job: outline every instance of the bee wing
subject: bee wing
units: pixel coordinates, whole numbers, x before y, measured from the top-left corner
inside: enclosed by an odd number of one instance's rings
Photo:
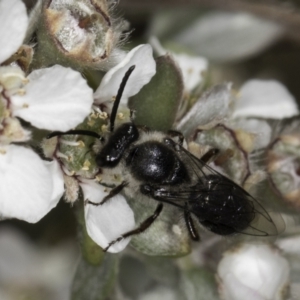
[[[255,217],[249,226],[240,233],[249,235],[258,236],[275,236],[281,233],[285,230],[285,225],[284,221],[279,213],[273,212],[268,212],[262,207],[258,201],[253,198],[252,200],[254,204]]]
[[[177,149],[178,154],[194,173],[199,182],[209,180],[211,175],[217,176],[220,178],[220,182],[214,189],[214,197],[210,197],[210,204],[212,208],[211,210],[217,210],[220,203],[218,195],[222,196],[224,189],[228,189],[229,187],[234,188],[241,197],[242,198],[247,201],[247,205],[251,208],[245,213],[245,217],[253,214],[253,218],[248,227],[242,230],[232,227],[237,233],[256,236],[274,236],[284,231],[285,227],[285,224],[280,214],[273,212],[267,212],[265,208],[253,197],[241,187],[225,176],[216,171],[182,147],[180,145]],[[185,190],[177,193],[177,197],[186,199],[191,192],[190,190]],[[223,214],[224,219],[227,218],[232,218],[232,213],[237,213],[234,211],[223,211],[219,209],[218,213]],[[202,190],[200,184],[199,190],[199,194],[203,192],[208,192]],[[195,199],[191,201],[201,201],[201,199]],[[239,213],[242,217],[243,213]],[[228,223],[223,225],[228,226]]]

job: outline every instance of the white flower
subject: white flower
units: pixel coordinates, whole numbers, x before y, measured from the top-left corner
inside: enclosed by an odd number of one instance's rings
[[[177,54],[173,53],[172,55],[175,60],[178,64],[182,72],[184,84],[184,88],[189,92],[190,92],[199,85],[200,85],[203,80],[204,75],[208,68],[208,61],[204,57],[196,56],[192,56],[185,54]]]
[[[155,73],[156,71],[156,67],[155,62],[152,55],[152,49],[150,45],[139,45],[130,51],[122,61],[116,66],[109,70],[103,78],[99,86],[94,94],[95,104],[99,104],[113,100],[117,93],[121,82],[123,78],[126,71],[133,65],[135,65],[135,68],[127,82],[126,86],[122,95],[121,102],[122,104],[126,104],[129,97],[133,96],[138,93],[143,86],[148,83]]]
[[[0,56],[0,61],[1,63],[7,59],[15,52],[16,52],[22,43],[26,33],[28,22],[28,18],[26,12],[26,8],[22,1],[18,0],[0,0],[0,25],[1,23],[0,32],[0,43],[1,47]]]
[[[29,122],[34,126],[41,129],[67,131],[74,127],[83,121],[86,116],[90,113],[93,99],[92,96],[92,89],[87,86],[86,82],[79,73],[69,68],[66,68],[56,65],[50,68],[35,70],[27,77],[28,83],[24,86],[25,94],[22,95],[18,94],[12,95],[11,99],[12,105],[12,114]]]
[[[74,174],[69,171],[57,152],[57,146],[54,152],[49,151],[49,157],[55,158],[52,162],[52,166],[54,173],[62,177],[62,175],[76,176],[67,178],[69,185],[66,182],[66,187],[70,197],[69,201],[75,201],[78,195],[79,185],[83,192],[85,203],[85,220],[88,233],[93,240],[104,249],[109,245],[109,243],[135,227],[135,221],[133,212],[122,195],[118,194],[101,205],[93,205],[87,202],[100,203],[108,194],[111,189],[105,187],[97,182],[96,178],[91,180],[92,176],[96,177],[95,173],[85,179],[83,174]],[[95,100],[94,105],[104,104],[110,106],[118,91],[119,87],[126,72],[134,64],[135,68],[128,80],[121,101],[123,105],[127,104],[128,98],[139,92],[142,87],[150,81],[156,70],[155,62],[152,56],[152,48],[148,45],[140,45],[129,52],[121,63],[117,65],[105,74],[100,85],[94,94]],[[112,245],[108,250],[110,252],[118,252],[124,249],[130,241],[130,237]],[[113,184],[117,185],[121,183],[121,180],[109,181],[109,185]],[[107,183],[105,179],[105,168],[101,175],[104,183]],[[64,143],[63,137],[59,137],[60,142]],[[107,176],[112,179],[115,176]],[[69,178],[73,178],[69,182]],[[75,141],[74,146],[77,146]],[[122,174],[115,174],[119,176]]]
[[[37,222],[55,206],[57,202],[57,199],[51,199],[53,184],[51,176],[46,166],[36,153],[28,148],[11,144],[4,147],[1,147],[2,151],[0,155],[0,207],[1,217],[10,218],[16,218],[24,220],[28,222]]]
[[[284,85],[275,80],[256,80],[252,79],[244,83],[239,92],[239,96],[235,104],[233,115],[234,118],[241,117],[271,118],[278,119],[288,118],[299,114],[299,113],[295,99],[289,92]]]
[[[239,91],[238,95],[233,103],[232,120],[234,120],[233,126],[235,127],[251,133],[256,137],[255,142],[255,148],[259,148],[266,147],[271,142],[272,134],[272,129],[268,123],[260,118],[267,118],[280,120],[298,115],[299,111],[294,97],[289,92],[285,86],[276,80],[257,80],[252,79],[245,82]]]
[[[223,62],[243,59],[247,57],[252,56],[262,51],[275,42],[281,37],[284,31],[283,27],[274,22],[256,17],[246,13],[226,12],[219,12],[217,11],[208,13],[195,20],[190,26],[186,27],[174,36],[173,40],[179,44],[184,46],[196,53],[204,56],[211,61]]]
[[[266,244],[243,244],[224,253],[224,255],[218,266],[219,291],[222,299],[227,300],[277,300],[286,299],[286,294],[289,281],[289,266],[287,260],[281,255],[279,251]]]
[[[214,87],[210,90],[204,93],[201,97],[180,121],[177,125],[177,129],[181,131],[187,136],[194,130],[199,126],[210,124],[216,124],[224,119],[228,114],[229,105],[231,98],[231,84],[227,84],[218,85]]]
[[[202,96],[178,124],[177,128],[184,133],[188,135],[199,126],[211,126],[224,122],[236,129],[241,129],[247,132],[252,133],[255,137],[255,148],[266,147],[271,139],[271,128],[266,121],[257,119],[259,118],[282,119],[298,115],[299,113],[295,99],[280,82],[273,80],[248,80],[241,88],[237,97],[234,97],[230,84],[224,84],[216,86],[202,95]]]
[[[118,238],[123,234],[133,229],[135,225],[135,221],[133,212],[122,195],[118,194],[102,205],[96,206],[87,203],[85,206],[85,216],[87,231],[91,238],[99,245],[103,248],[107,248],[108,243]],[[89,180],[82,180],[80,185],[83,191],[84,198],[94,203],[98,203],[108,195],[108,189],[93,181]],[[127,238],[111,246],[108,251],[113,253],[121,251],[126,247],[131,238]]]
[[[294,100],[279,83],[260,80],[250,84],[250,89],[242,87],[240,94],[233,93],[230,84],[224,84],[215,86],[209,91],[204,93],[201,97],[179,122],[176,128],[186,136],[193,136],[193,141],[205,152],[210,148],[218,148],[225,155],[229,148],[231,152],[231,160],[226,159],[218,171],[223,171],[233,180],[248,189],[252,186],[265,178],[264,173],[259,170],[257,165],[250,155],[256,150],[265,148],[269,145],[274,134],[273,129],[267,120],[259,119],[262,117],[267,118],[280,119],[298,114],[298,110]],[[201,156],[202,154],[197,150],[196,154]],[[278,97],[272,91],[276,90]],[[244,85],[249,87],[248,82]],[[244,182],[248,176],[247,183]]]
[[[37,222],[55,206],[63,192],[63,182],[58,182],[52,178],[46,162],[42,161],[36,153],[29,148],[12,144],[16,142],[27,142],[30,138],[30,132],[23,129],[17,117],[21,118],[38,128],[50,130],[58,130],[65,131],[72,128],[82,121],[89,114],[93,100],[92,91],[78,72],[59,66],[34,71],[26,78],[24,73],[18,66],[0,66],[0,127],[1,131],[0,138],[0,214],[2,218],[17,218],[31,222]],[[21,0],[1,0],[0,5],[0,36],[1,46],[0,53],[1,63],[12,55],[20,47],[26,31],[28,22],[25,7]]]

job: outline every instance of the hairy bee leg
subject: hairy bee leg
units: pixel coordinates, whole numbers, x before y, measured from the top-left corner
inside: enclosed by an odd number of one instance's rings
[[[109,200],[121,192],[122,190],[128,183],[124,181],[119,185],[112,189],[107,196],[104,197],[102,201],[98,203],[87,200],[86,200],[85,204],[90,204],[96,206],[102,205]]]
[[[110,247],[114,244],[121,241],[122,240],[133,235],[135,235],[139,234],[143,232],[150,227],[160,214],[163,208],[163,204],[161,203],[159,203],[155,210],[153,214],[141,223],[140,226],[135,229],[134,229],[123,234],[118,238],[109,243],[107,247],[104,250],[104,252],[107,252]]]
[[[70,130],[66,132],[54,131],[47,135],[46,139],[49,139],[56,136],[71,135],[81,135],[90,136],[100,140],[100,141],[104,141],[104,138],[97,133],[92,131],[86,130]]]
[[[202,162],[206,163],[206,164],[210,162],[215,160],[217,155],[219,154],[220,150],[216,148],[213,148],[211,149],[207,152],[200,158]]]
[[[182,133],[178,131],[174,130],[168,130],[167,134],[172,138],[178,138],[178,142],[181,147],[183,145],[184,137]]]
[[[192,218],[190,212],[186,209],[184,211],[184,217],[187,228],[190,235],[192,239],[192,240],[196,241],[200,241],[200,237],[197,231]]]

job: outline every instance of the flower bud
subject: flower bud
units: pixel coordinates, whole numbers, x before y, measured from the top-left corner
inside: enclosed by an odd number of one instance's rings
[[[300,143],[300,135],[296,132],[294,133],[281,135],[272,143],[267,152],[267,170],[269,174],[271,184],[277,195],[278,195],[290,204],[294,208],[300,209],[300,173],[299,169],[300,159],[300,153],[299,149]]]
[[[217,274],[219,282],[219,291],[221,299],[228,300],[266,300],[270,299],[275,300],[287,299],[289,280],[289,272],[290,268],[286,259],[280,253],[277,249],[265,244],[242,244],[224,253],[223,257],[219,264]]]
[[[213,148],[218,149],[220,153],[214,162],[216,168],[220,167],[231,179],[237,183],[242,184],[249,174],[248,149],[252,147],[248,145],[253,142],[252,141],[251,135],[246,132],[236,131],[222,124],[220,124],[211,128],[203,130],[199,128],[194,136],[194,141],[200,145],[206,146],[210,149]]]
[[[48,61],[43,64],[50,64],[54,62],[60,62],[61,64],[68,65],[82,69],[86,67],[99,68],[111,56],[113,50],[120,38],[123,25],[122,21],[117,24],[112,18],[110,13],[110,1],[102,0],[94,0],[90,1],[82,0],[63,1],[54,0],[50,1],[45,1],[42,11],[41,25],[39,30],[38,39],[38,52],[42,51]]]

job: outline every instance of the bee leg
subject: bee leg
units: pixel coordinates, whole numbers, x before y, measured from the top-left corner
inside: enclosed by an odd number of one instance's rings
[[[160,214],[163,208],[163,204],[161,203],[159,203],[156,208],[153,214],[141,223],[137,228],[127,232],[123,234],[119,237],[108,244],[108,245],[104,250],[104,252],[107,252],[110,247],[114,244],[130,236],[139,234],[143,232],[150,227]]]
[[[168,130],[167,134],[173,139],[173,138],[177,138],[178,139],[178,143],[181,147],[183,145],[184,137],[182,133],[178,131],[174,130]]]
[[[90,201],[87,199],[85,202],[85,204],[90,204],[96,206],[102,205],[110,199],[112,198],[121,192],[124,187],[128,184],[127,182],[123,181],[121,184],[115,187],[110,191],[108,195],[103,198],[101,202],[98,203]]]
[[[187,206],[185,206],[186,208],[184,211],[184,217],[187,228],[192,239],[192,240],[196,241],[200,241],[200,237],[197,231],[192,218],[190,212],[187,210]]]
[[[104,141],[104,138],[97,133],[92,131],[86,130],[70,130],[66,132],[55,131],[51,132],[46,138],[47,139],[49,139],[56,136],[69,135],[81,135],[90,136],[100,140],[100,141]]]
[[[201,160],[202,161],[207,164],[208,163],[215,160],[220,151],[220,150],[216,148],[211,148],[213,149],[208,150],[208,152],[207,152],[200,158]]]

